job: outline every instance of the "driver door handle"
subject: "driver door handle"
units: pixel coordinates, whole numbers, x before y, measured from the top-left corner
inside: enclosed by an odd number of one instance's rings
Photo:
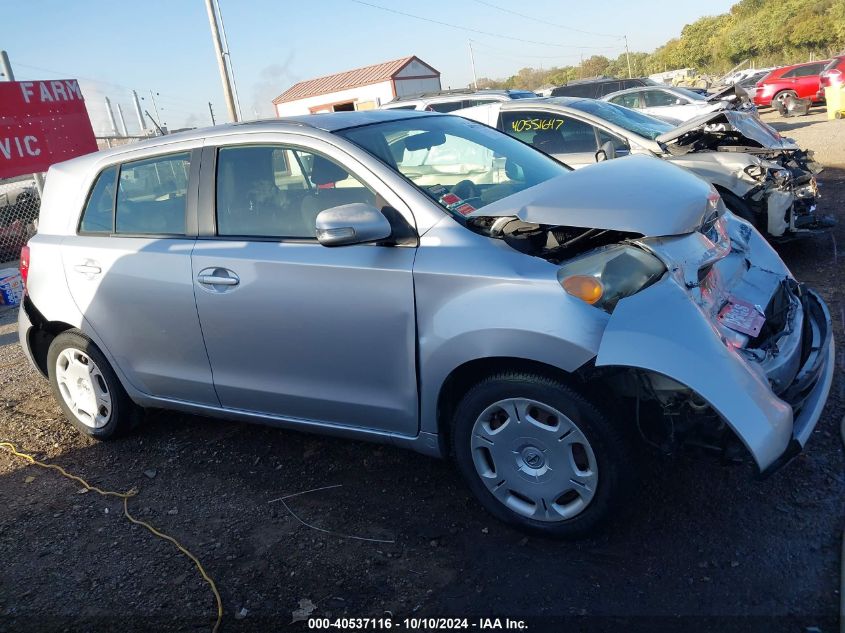
[[[210,274],[201,274],[197,277],[197,281],[202,284],[207,285],[236,286],[239,282],[239,279],[235,277],[225,276],[218,276]]]

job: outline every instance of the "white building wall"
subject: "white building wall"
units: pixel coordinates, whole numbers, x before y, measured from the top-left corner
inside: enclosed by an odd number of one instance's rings
[[[396,73],[395,78],[407,78],[428,76],[437,74],[435,70],[428,66],[416,60],[411,60],[403,69]]]
[[[331,104],[350,101],[363,102],[376,101],[375,106],[391,101],[394,97],[392,84],[390,80],[383,82],[359,87],[283,103],[275,104],[276,116],[289,116],[309,114],[312,108],[326,106],[325,111],[331,111]]]
[[[437,91],[441,89],[440,79],[436,77],[432,78],[414,79],[396,79],[395,82],[397,96],[402,96],[424,92]]]

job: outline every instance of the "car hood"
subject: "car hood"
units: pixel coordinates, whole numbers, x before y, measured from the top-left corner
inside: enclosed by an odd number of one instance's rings
[[[606,161],[577,170],[534,186],[487,205],[469,214],[468,218],[513,216],[527,223],[629,232],[651,237],[683,234],[698,230],[708,209],[709,183],[687,171],[659,158],[637,155],[621,159]]]
[[[727,131],[736,131],[755,144],[759,144],[762,148],[776,150],[797,149],[797,145],[790,139],[782,137],[776,130],[764,123],[755,114],[730,110],[718,110],[693,118],[682,125],[659,136],[655,140],[660,143],[687,146],[692,144],[709,134]]]

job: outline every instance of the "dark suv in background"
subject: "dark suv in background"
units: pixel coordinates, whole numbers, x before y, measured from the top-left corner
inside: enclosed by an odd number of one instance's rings
[[[553,97],[564,96],[598,99],[610,93],[630,88],[645,86],[661,85],[648,78],[638,78],[622,79],[602,77],[592,79],[571,81],[564,86],[554,88],[549,95]]]

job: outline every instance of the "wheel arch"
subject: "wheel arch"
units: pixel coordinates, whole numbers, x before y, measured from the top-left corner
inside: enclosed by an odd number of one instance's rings
[[[76,329],[74,325],[63,321],[46,319],[27,296],[21,309],[25,311],[32,325],[26,334],[27,341],[33,362],[40,373],[46,378],[48,374],[47,363],[47,356],[50,345],[57,335],[69,330]]]
[[[465,362],[452,370],[441,385],[437,400],[437,428],[438,442],[441,454],[445,457],[451,457],[451,439],[454,413],[461,398],[471,387],[487,377],[507,371],[535,374],[568,384],[573,385],[580,383],[577,373],[572,373],[550,364],[531,359],[516,357],[496,356],[473,359]]]

